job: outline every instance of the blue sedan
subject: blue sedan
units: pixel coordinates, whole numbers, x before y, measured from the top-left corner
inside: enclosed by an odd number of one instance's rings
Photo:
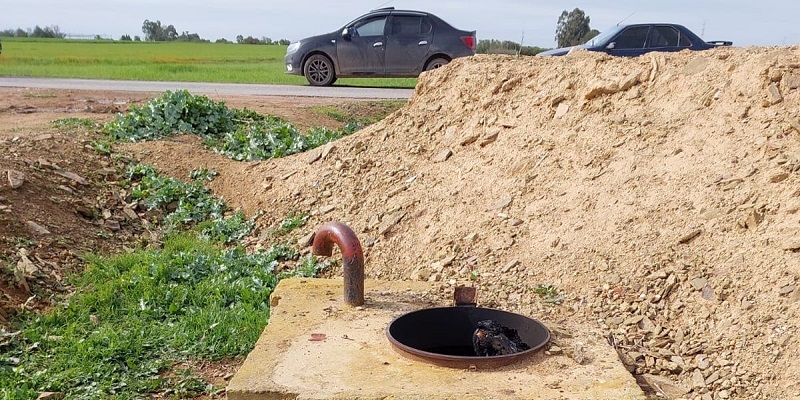
[[[604,52],[611,55],[632,57],[655,51],[664,52],[674,52],[686,49],[693,50],[704,50],[722,46],[731,46],[733,42],[725,41],[716,41],[708,42],[703,40],[691,31],[682,25],[667,23],[648,23],[645,24],[618,25],[604,32],[582,45],[572,47],[555,49],[539,53],[540,56],[562,56],[574,49],[582,49],[593,51]]]

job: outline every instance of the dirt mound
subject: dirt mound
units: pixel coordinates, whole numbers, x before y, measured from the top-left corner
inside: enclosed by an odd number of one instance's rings
[[[138,144],[130,148],[143,159],[182,176],[202,163],[220,173],[210,188],[251,214],[263,209],[262,225],[275,225],[290,212],[302,211],[314,214],[309,231],[318,223],[336,219],[350,223],[366,247],[368,276],[375,278],[440,281],[443,286],[475,281],[483,303],[532,315],[553,323],[583,323],[602,329],[632,372],[644,377],[658,391],[683,398],[790,398],[797,395],[800,292],[800,48],[728,48],[705,52],[649,55],[627,60],[582,51],[564,58],[476,56],[423,75],[408,105],[375,125],[318,151],[273,161],[243,164],[206,153],[198,155],[197,143],[182,141]],[[541,294],[551,284],[559,293]]]

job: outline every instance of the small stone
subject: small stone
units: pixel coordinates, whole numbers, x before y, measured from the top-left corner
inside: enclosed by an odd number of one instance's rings
[[[650,387],[672,399],[679,398],[688,393],[689,393],[690,389],[682,385],[677,383],[666,377],[648,374],[644,374],[640,376]]]
[[[719,380],[720,376],[719,372],[713,372],[709,377],[705,379],[705,383],[706,385],[710,385]]]
[[[788,285],[783,287],[779,290],[779,294],[782,295],[787,295],[795,291],[796,290],[796,286],[794,285]]]
[[[328,205],[320,208],[320,210],[319,210],[321,215],[327,214],[335,210],[337,208],[333,205]]]
[[[708,282],[706,278],[695,278],[690,281],[691,286],[696,290],[701,290],[706,286]]]
[[[717,396],[721,399],[728,399],[730,398],[730,394],[728,390],[719,390],[721,391],[717,392]]]
[[[490,209],[491,210],[499,210],[503,209],[507,207],[512,203],[513,199],[514,198],[510,196],[506,196],[495,203]]]
[[[26,224],[27,228],[32,232],[37,235],[46,235],[50,234],[50,231],[33,221],[27,221]]]
[[[693,373],[692,374],[692,386],[694,389],[698,389],[706,387],[706,384],[705,379],[700,369],[695,369]]]
[[[60,176],[67,178],[81,185],[88,185],[88,181],[84,178],[74,173],[66,171],[60,170],[56,170],[53,172]]]
[[[563,350],[559,347],[554,345],[550,347],[550,348],[546,353],[549,355],[559,355],[563,353]]]
[[[24,184],[25,178],[25,174],[21,172],[14,170],[7,170],[7,177],[10,185],[12,189],[16,189],[20,187]]]
[[[435,155],[431,160],[432,162],[436,163],[440,163],[448,160],[453,154],[453,152],[449,149],[444,149]]]

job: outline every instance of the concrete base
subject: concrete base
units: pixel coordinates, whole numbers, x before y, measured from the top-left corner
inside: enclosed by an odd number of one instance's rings
[[[634,379],[619,361],[615,351],[597,335],[572,331],[570,339],[558,345],[575,347],[581,356],[549,355],[541,352],[514,364],[494,370],[471,370],[440,367],[406,358],[393,350],[386,336],[386,328],[394,318],[417,309],[452,304],[435,304],[430,301],[432,285],[421,282],[398,282],[366,281],[366,306],[353,308],[343,304],[341,280],[301,278],[282,280],[271,297],[272,306],[270,321],[255,347],[226,389],[229,400],[282,399],[591,399],[643,400],[644,396]]]

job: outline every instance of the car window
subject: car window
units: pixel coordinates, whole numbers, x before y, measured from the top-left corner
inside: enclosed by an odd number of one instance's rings
[[[384,30],[386,22],[386,16],[381,16],[379,17],[375,17],[362,20],[355,23],[353,29],[353,36],[381,36],[384,34]]]
[[[428,18],[420,16],[394,16],[392,20],[391,34],[396,35],[414,35],[427,34],[431,32],[432,26]]]
[[[680,41],[680,34],[678,30],[669,26],[656,26],[650,31],[650,35],[648,39],[648,47],[652,48],[657,47],[677,47]]]
[[[639,49],[644,48],[646,42],[649,29],[649,26],[639,26],[635,27],[631,27],[627,28],[617,36],[613,42],[615,42],[614,49]]]

